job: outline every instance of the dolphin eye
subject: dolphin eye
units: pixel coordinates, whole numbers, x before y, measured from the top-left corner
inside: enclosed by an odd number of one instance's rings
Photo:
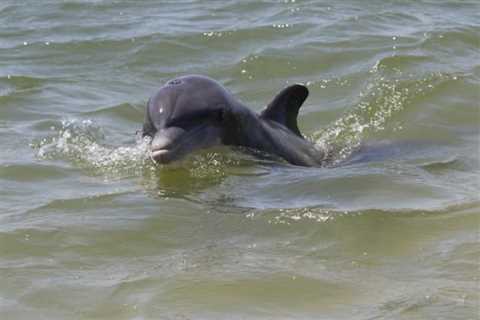
[[[180,116],[182,117],[172,119],[169,124],[169,126],[173,126],[185,128],[189,128],[205,123],[207,123],[209,119],[209,114],[204,112],[197,112],[188,114],[184,115]]]
[[[219,110],[214,110],[195,112],[187,114],[175,119],[173,119],[169,122],[169,126],[175,126],[185,128],[189,128],[208,123],[222,122],[224,118],[224,113],[222,109],[217,109]]]
[[[220,109],[216,111],[215,112],[215,119],[216,121],[221,123],[222,122],[223,122],[225,117],[224,110]]]

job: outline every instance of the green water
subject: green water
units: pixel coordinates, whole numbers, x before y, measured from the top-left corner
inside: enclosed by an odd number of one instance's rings
[[[1,0],[0,13],[0,319],[478,319],[480,310],[480,198],[479,127],[480,119],[480,3],[476,1],[229,1]],[[332,153],[334,166],[323,168],[303,168],[254,157],[228,148],[207,149],[171,166],[157,167],[148,159],[147,144],[135,132],[141,129],[145,102],[168,78],[193,72],[215,78],[246,104],[259,111],[284,87],[297,81],[307,85],[311,93],[298,118],[301,131]]]

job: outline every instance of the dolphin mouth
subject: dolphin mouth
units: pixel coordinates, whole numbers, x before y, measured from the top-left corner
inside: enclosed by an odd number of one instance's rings
[[[180,159],[197,150],[210,147],[219,143],[216,138],[216,131],[212,137],[212,132],[204,131],[209,127],[206,125],[200,125],[186,132],[182,129],[172,127],[163,133],[156,135],[152,141],[150,149],[150,158],[155,162],[159,164],[166,164]],[[205,143],[206,137],[209,142]]]
[[[167,154],[171,152],[171,150],[167,149],[161,149],[157,150],[152,150],[151,154],[153,158]]]
[[[185,132],[183,129],[176,127],[169,128],[163,129],[155,134],[152,138],[150,149],[150,158],[155,162],[161,164],[166,164],[178,158],[178,152],[185,134]]]
[[[155,150],[151,150],[150,153],[150,158],[155,162],[164,164],[173,161],[173,154],[172,150],[168,149],[159,149]]]
[[[161,164],[166,164],[172,162],[176,158],[174,155],[174,151],[171,149],[163,148],[165,149],[159,149],[151,150],[150,153],[150,158],[155,162]]]

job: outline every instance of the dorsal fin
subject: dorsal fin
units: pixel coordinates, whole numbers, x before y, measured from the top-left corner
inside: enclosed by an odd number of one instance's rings
[[[295,84],[284,89],[275,96],[275,97],[261,114],[261,118],[275,121],[285,126],[299,136],[302,137],[297,125],[297,118],[299,109],[309,94],[307,87],[299,84]]]

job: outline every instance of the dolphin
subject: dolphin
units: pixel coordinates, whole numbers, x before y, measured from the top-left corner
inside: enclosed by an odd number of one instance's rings
[[[280,91],[262,112],[258,114],[239,101],[219,83],[209,77],[198,75],[188,75],[172,79],[160,88],[149,100],[146,109],[142,135],[151,137],[150,151],[152,159],[158,163],[165,164],[177,160],[194,151],[219,145],[238,146],[263,152],[280,157],[291,164],[301,166],[322,166],[326,160],[326,152],[316,145],[302,136],[297,124],[297,118],[299,109],[309,94],[308,89],[300,84],[291,85]]]

